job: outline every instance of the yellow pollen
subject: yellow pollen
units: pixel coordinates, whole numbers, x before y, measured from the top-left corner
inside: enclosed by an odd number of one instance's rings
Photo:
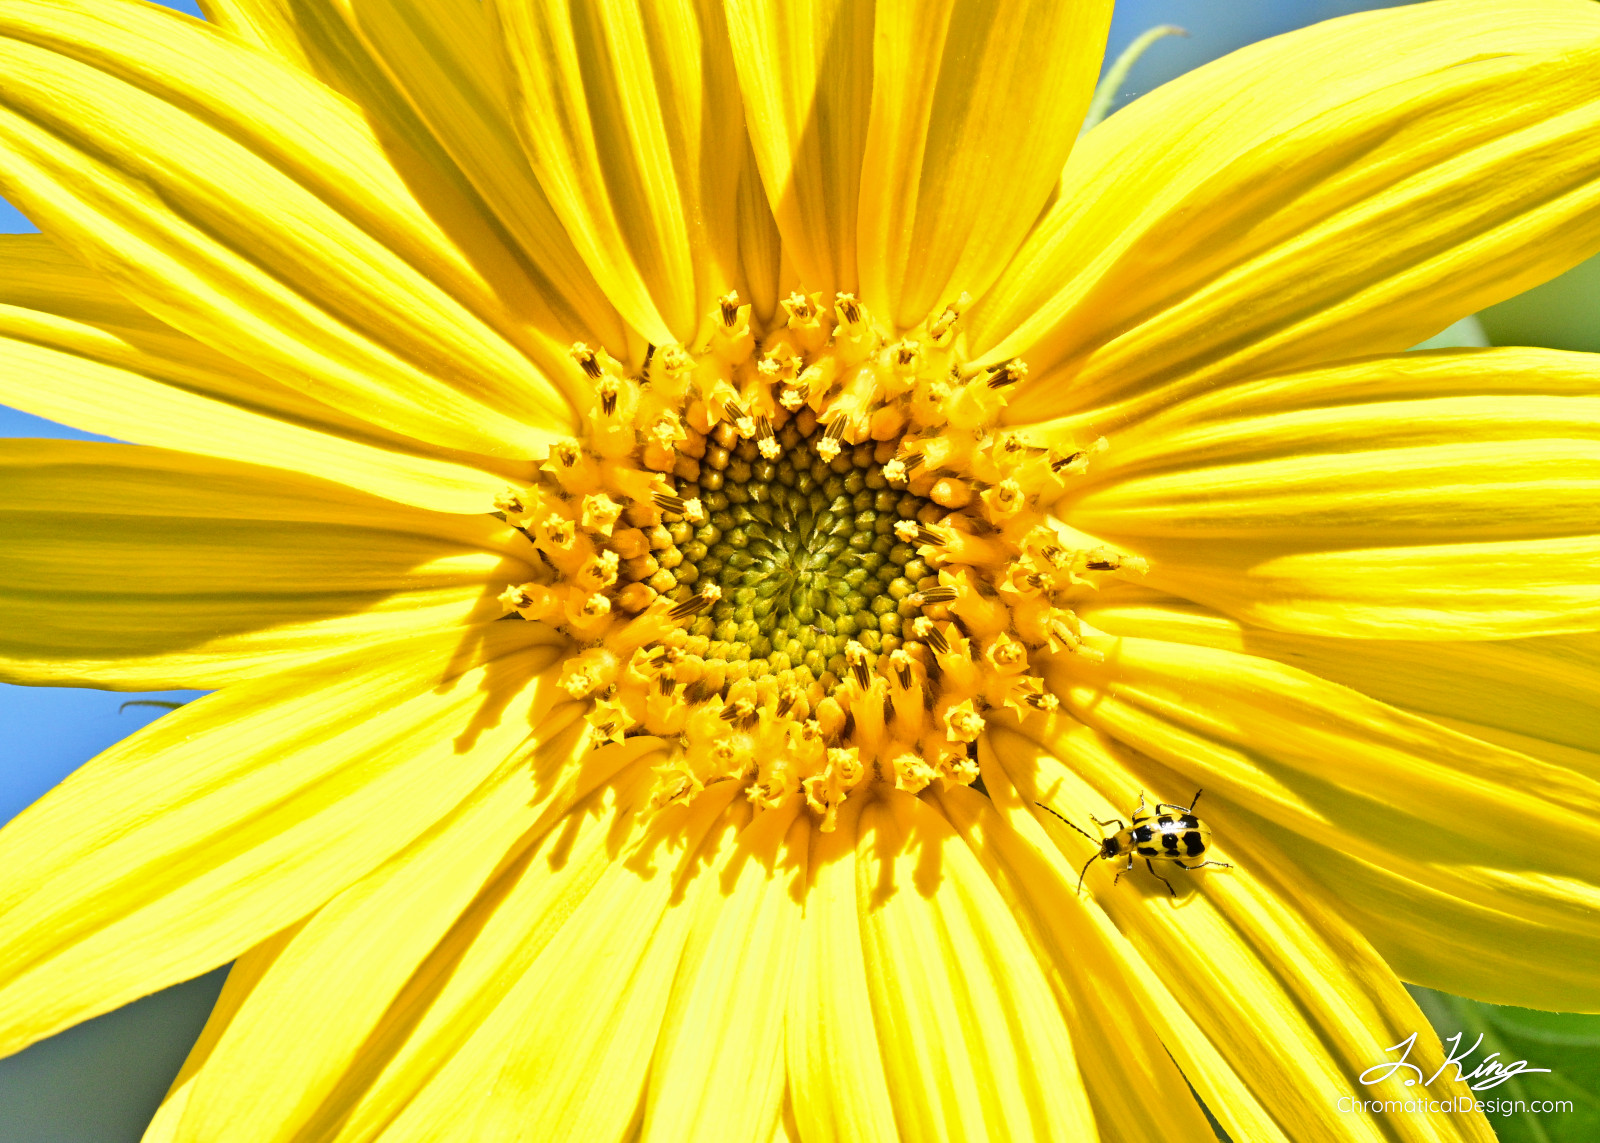
[[[602,537],[609,537],[622,511],[622,506],[605,493],[594,493],[582,498],[580,514],[580,523],[585,530]]]
[[[570,351],[570,355],[586,375],[592,379],[600,379],[603,369],[596,355],[585,343],[579,342],[573,345]]]
[[[972,700],[968,699],[947,713],[946,720],[950,738],[964,742],[975,742],[982,730],[986,720],[976,712]]]
[[[792,328],[799,324],[815,321],[817,314],[816,305],[804,295],[796,293],[790,295],[782,304],[788,317],[787,324]]]
[[[1018,383],[1026,377],[1027,365],[1018,359],[993,367],[990,371],[986,382],[989,388],[996,389]]]
[[[893,366],[897,371],[906,374],[914,374],[919,371],[923,357],[921,347],[913,341],[902,341],[890,350],[890,359]]]
[[[962,313],[970,304],[971,300],[968,294],[962,293],[955,303],[945,308],[941,314],[928,327],[929,336],[937,344],[944,344],[952,333]]]
[[[605,551],[591,559],[583,566],[578,577],[579,582],[589,586],[596,591],[612,586],[617,580],[619,561],[618,554],[614,551]]]

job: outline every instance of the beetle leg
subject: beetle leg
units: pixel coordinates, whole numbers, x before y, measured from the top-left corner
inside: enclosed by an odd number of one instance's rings
[[[1090,820],[1095,824],[1103,827],[1114,823],[1121,829],[1126,828],[1122,820],[1117,818],[1103,820],[1094,818],[1091,816]]]
[[[1230,863],[1226,863],[1214,860],[1208,860],[1194,866],[1190,866],[1184,865],[1180,862],[1173,862],[1180,868],[1191,871],[1210,866],[1229,868],[1233,867]]]
[[[1163,882],[1167,886],[1170,895],[1175,897],[1176,893],[1174,888],[1170,882],[1155,871],[1151,861],[1147,859],[1146,863],[1152,875]]]
[[[1114,887],[1124,873],[1131,871],[1134,859],[1131,853],[1128,855],[1126,867],[1118,871],[1114,878]]]

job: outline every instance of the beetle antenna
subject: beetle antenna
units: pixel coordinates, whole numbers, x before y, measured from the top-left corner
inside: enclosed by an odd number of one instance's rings
[[[1087,870],[1101,855],[1097,854],[1091,857],[1080,872],[1080,878],[1077,891],[1080,896],[1082,887]]]
[[[1058,812],[1041,802],[1034,803],[1044,809],[1087,838],[1099,844],[1099,840],[1077,826]]]

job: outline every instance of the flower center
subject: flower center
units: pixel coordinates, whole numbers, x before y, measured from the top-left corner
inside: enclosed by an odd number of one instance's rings
[[[796,294],[759,343],[736,296],[722,298],[705,345],[651,348],[637,374],[580,343],[571,357],[596,390],[584,438],[557,444],[534,487],[507,490],[495,506],[537,545],[548,574],[502,594],[506,610],[563,628],[579,645],[560,679],[569,694],[591,702],[590,720],[604,741],[639,734],[660,736],[672,750],[658,774],[657,802],[677,800],[717,782],[740,781],[753,801],[770,804],[801,794],[829,829],[839,804],[856,789],[879,780],[915,792],[935,781],[969,783],[977,777],[974,743],[988,718],[1021,718],[1056,705],[1030,668],[1030,655],[1050,649],[1082,650],[1070,597],[1102,576],[1140,569],[1136,560],[1076,541],[1046,510],[1095,448],[1058,453],[996,427],[1006,388],[1026,374],[1020,361],[969,369],[956,351],[959,303],[892,342],[849,294],[825,308],[818,296]]]
[[[912,544],[896,533],[896,524],[931,524],[947,513],[927,498],[891,486],[882,468],[895,454],[897,442],[867,442],[842,449],[828,461],[816,450],[826,434],[808,408],[775,433],[774,459],[763,455],[756,440],[740,439],[732,422],[718,422],[705,442],[704,453],[677,483],[676,496],[700,501],[705,519],[696,525],[685,520],[612,538],[621,558],[619,600],[627,611],[641,611],[660,593],[684,603],[706,584],[717,584],[721,598],[686,621],[683,651],[706,662],[701,691],[727,695],[735,682],[767,678],[821,694],[831,693],[849,673],[849,648],[855,642],[872,659],[903,646],[903,623],[921,613],[910,599],[920,588],[937,588],[939,580]]]

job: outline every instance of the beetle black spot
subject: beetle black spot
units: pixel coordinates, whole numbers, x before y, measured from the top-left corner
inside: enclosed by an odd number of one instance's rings
[[[1137,843],[1147,843],[1151,841],[1154,835],[1154,830],[1149,826],[1140,826],[1132,831],[1132,840]]]
[[[1170,831],[1162,835],[1162,844],[1166,851],[1173,853],[1177,852],[1179,841],[1179,835]]]
[[[1198,828],[1199,823],[1197,818],[1193,815],[1185,814],[1178,819],[1181,825],[1190,830]]]
[[[1148,857],[1157,856],[1161,856],[1161,851],[1157,848],[1153,846],[1139,846],[1136,851],[1141,855]]]
[[[1186,847],[1188,856],[1197,856],[1204,853],[1206,846],[1203,838],[1199,832],[1193,831],[1185,834],[1183,839]]]
[[[1156,818],[1158,824],[1165,825],[1175,821],[1173,815],[1163,814]]]

